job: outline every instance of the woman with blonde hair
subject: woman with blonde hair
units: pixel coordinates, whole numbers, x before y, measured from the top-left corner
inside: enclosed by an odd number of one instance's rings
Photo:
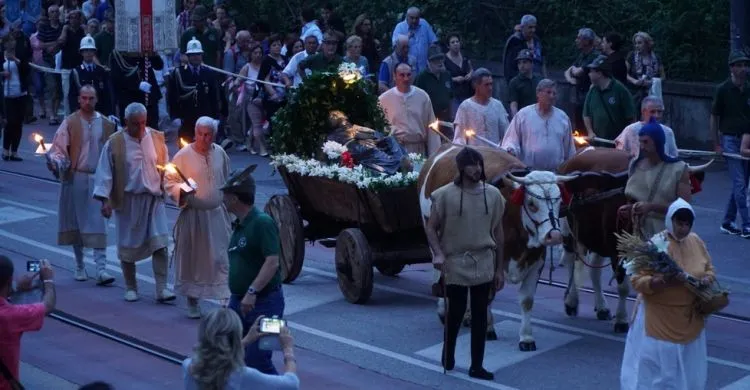
[[[632,41],[633,45],[633,51],[629,53],[626,60],[627,74],[627,80],[633,96],[635,105],[640,106],[642,99],[648,96],[654,78],[658,78],[663,81],[665,78],[665,71],[663,63],[653,50],[654,46],[654,42],[651,36],[645,32],[638,32],[633,35]]]
[[[361,55],[368,59],[368,74],[377,74],[382,58],[380,54],[380,43],[378,39],[376,39],[376,35],[372,21],[368,16],[369,15],[363,13],[358,16],[353,23],[352,34],[361,38]]]
[[[194,350],[194,356],[185,360],[182,365],[185,386],[185,390],[218,390],[263,389],[276,390],[299,389],[299,380],[296,374],[296,361],[294,357],[293,340],[287,327],[282,327],[279,339],[284,355],[284,374],[279,376],[264,374],[255,369],[244,366],[244,346],[253,343],[263,336],[268,336],[259,332],[259,325],[263,315],[257,319],[246,335],[242,338],[242,323],[240,317],[232,310],[225,308],[219,308],[205,317],[199,326],[199,341]]]

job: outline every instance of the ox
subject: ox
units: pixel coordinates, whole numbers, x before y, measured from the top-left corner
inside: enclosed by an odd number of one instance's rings
[[[601,282],[601,269],[605,267],[604,258],[609,258],[617,282],[618,302],[615,316],[614,333],[626,333],[629,329],[626,302],[629,292],[629,285],[623,268],[619,266],[617,250],[617,240],[613,233],[618,232],[617,209],[628,202],[623,192],[628,179],[630,156],[626,151],[606,148],[593,148],[589,147],[567,161],[558,168],[558,173],[570,175],[575,174],[576,178],[564,184],[574,199],[564,214],[563,232],[565,239],[563,260],[569,272],[569,281],[564,300],[566,315],[577,316],[579,299],[578,290],[583,282],[584,270],[588,266],[594,293],[594,309],[599,320],[608,320],[612,319],[603,294]],[[694,193],[704,178],[703,171],[710,163],[696,167],[689,167]]]
[[[515,284],[521,283],[519,301],[522,312],[519,347],[520,351],[535,351],[536,347],[531,328],[530,314],[532,309],[539,275],[544,264],[543,257],[546,247],[560,244],[562,240],[558,215],[564,193],[559,183],[573,179],[572,177],[559,176],[551,172],[537,171],[529,171],[522,162],[504,151],[483,147],[476,147],[484,158],[485,171],[489,184],[497,186],[506,200],[506,209],[503,217],[504,239],[504,263],[506,270],[506,281]],[[422,213],[425,224],[430,215],[431,205],[430,195],[433,191],[442,186],[451,183],[457,174],[455,157],[462,147],[446,144],[424,163],[418,179],[418,188]],[[491,311],[488,306],[488,339],[496,339]],[[442,297],[438,301],[438,314],[443,321],[445,313],[445,303]],[[512,171],[523,171],[528,173],[523,177],[513,176]],[[437,286],[442,286],[441,274],[436,271]],[[433,293],[439,296],[444,296],[436,291],[441,289],[434,286]]]

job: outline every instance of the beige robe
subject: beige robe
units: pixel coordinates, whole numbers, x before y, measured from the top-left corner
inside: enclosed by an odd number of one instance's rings
[[[487,186],[477,192],[464,191],[460,187],[450,183],[432,192],[431,198],[441,222],[440,244],[445,256],[444,272],[446,285],[473,286],[491,282],[495,276],[497,243],[495,239],[495,230],[502,221],[505,205],[505,201],[498,189],[492,186]]]
[[[153,253],[168,246],[169,233],[162,188],[162,178],[157,168],[157,154],[166,154],[166,144],[153,141],[152,129],[147,128],[146,133],[140,141],[124,132],[126,161],[124,165],[128,172],[118,174],[126,178],[123,197],[120,207],[114,209],[114,214],[116,221],[118,256],[121,261],[131,263],[151,257]],[[102,199],[111,199],[114,191],[114,169],[120,169],[114,161],[112,144],[113,138],[110,138],[104,146],[97,168],[95,179],[94,197]],[[156,148],[162,149],[157,152]]]
[[[640,202],[650,202],[665,205],[669,205],[678,198],[677,192],[681,177],[687,168],[687,164],[681,161],[671,163],[662,162],[657,165],[648,168],[634,167],[627,182],[625,190],[625,195],[630,198]],[[651,212],[641,222],[640,230],[644,238],[651,238],[653,235],[666,229],[664,216]],[[653,198],[649,200],[649,196],[654,185],[656,185]],[[658,181],[656,180],[662,167],[664,167],[664,171]]]
[[[103,136],[102,116],[97,113],[90,124],[80,117],[81,140],[77,161],[72,164],[75,168],[70,168],[73,172],[58,172],[61,180],[58,209],[58,245],[79,245],[83,247],[102,249],[107,247],[107,236],[106,219],[100,214],[101,203],[93,199],[94,175],[102,146],[106,140]],[[67,117],[61,124],[57,130],[49,150],[49,156],[53,163],[70,159],[69,151],[71,147],[70,121],[78,117]],[[67,164],[57,164],[58,168]]]
[[[436,119],[429,96],[425,91],[412,85],[410,92],[406,94],[399,92],[397,88],[392,88],[379,96],[379,101],[390,125],[391,133],[409,153],[418,153],[429,157],[440,147],[441,141],[439,135],[428,128]]]
[[[198,154],[192,144],[180,150],[171,161],[186,177],[195,181],[198,187],[194,195],[185,196],[180,187],[185,185],[178,174],[165,174],[166,190],[171,198],[180,205],[181,210],[174,227],[174,255],[176,275],[175,290],[180,294],[188,297],[208,299],[227,299],[230,295],[227,282],[228,274],[228,245],[231,232],[231,220],[223,204],[223,196],[219,188],[227,179],[229,172],[229,158],[222,148],[215,144],[206,156]]]

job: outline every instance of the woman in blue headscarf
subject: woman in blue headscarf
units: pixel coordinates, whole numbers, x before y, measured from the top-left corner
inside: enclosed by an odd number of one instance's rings
[[[630,201],[630,213],[633,217],[635,233],[647,238],[665,229],[664,219],[669,205],[678,198],[682,198],[689,202],[692,195],[688,164],[675,157],[668,156],[665,152],[666,137],[661,125],[653,118],[639,132],[640,153],[631,163],[629,171],[629,177],[625,190],[625,194]]]

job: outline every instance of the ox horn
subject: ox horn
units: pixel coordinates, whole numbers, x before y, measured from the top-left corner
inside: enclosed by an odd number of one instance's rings
[[[701,165],[693,167],[695,166],[692,166],[688,165],[688,168],[691,173],[698,172],[700,172],[704,170],[710,165],[714,162],[715,159],[711,159],[708,163]]]
[[[508,173],[507,176],[509,179],[513,181],[522,185],[526,185],[527,183],[527,182],[525,177],[519,177],[515,176],[511,173]]]
[[[579,176],[575,175],[576,176],[570,175],[556,175],[556,179],[558,183],[561,182],[567,182],[575,179]]]

